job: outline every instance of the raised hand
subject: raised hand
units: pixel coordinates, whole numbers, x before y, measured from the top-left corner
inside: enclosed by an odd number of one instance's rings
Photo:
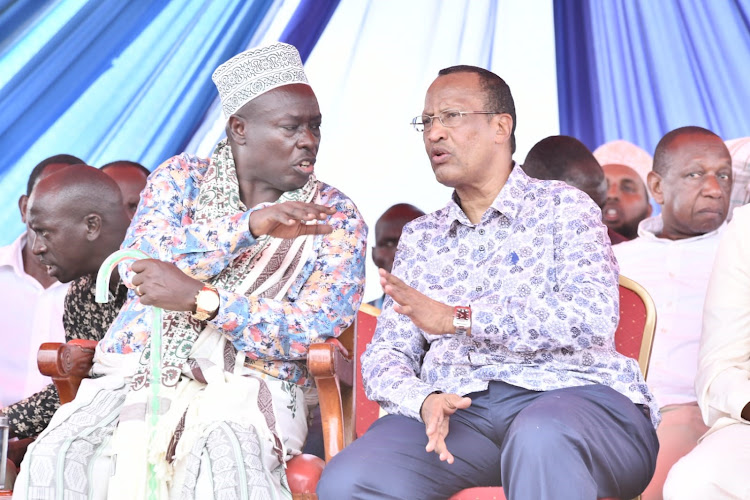
[[[307,224],[312,221],[323,220],[337,212],[335,208],[312,203],[296,202],[285,202],[266,207],[255,211],[249,217],[249,230],[256,237],[267,235],[279,238],[289,239],[311,234],[326,234],[331,233],[333,228],[329,225],[315,223]]]
[[[471,399],[467,397],[462,397],[456,394],[433,393],[427,396],[422,406],[421,415],[426,427],[426,434],[428,438],[428,443],[425,448],[427,452],[434,452],[439,455],[440,461],[446,461],[450,464],[454,463],[454,458],[446,446],[445,439],[449,431],[449,424],[450,416],[455,413],[458,409],[467,409],[471,404]]]
[[[430,298],[408,285],[392,274],[381,268],[379,270],[381,286],[386,294],[392,297],[395,303],[394,312],[408,316],[418,328],[431,335],[455,334],[455,328],[453,324],[453,316],[454,308]]]

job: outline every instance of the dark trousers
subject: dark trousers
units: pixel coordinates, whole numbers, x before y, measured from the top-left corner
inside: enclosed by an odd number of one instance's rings
[[[500,382],[490,382],[488,390],[468,395],[473,403],[467,410],[458,410],[451,418],[446,444],[455,459],[454,463],[441,462],[436,453],[426,453],[427,440],[424,423],[398,415],[388,415],[376,421],[366,433],[336,456],[325,468],[317,490],[320,500],[387,499],[446,499],[462,489],[479,486],[503,486],[508,500],[594,500],[600,497],[634,498],[647,486],[653,474],[658,450],[658,440],[646,410],[609,387],[594,385],[541,392],[531,391]]]

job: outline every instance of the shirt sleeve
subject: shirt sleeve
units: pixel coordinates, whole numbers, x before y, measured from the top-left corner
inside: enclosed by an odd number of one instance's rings
[[[552,268],[540,269],[538,279],[549,280],[550,286],[542,293],[531,293],[531,288],[522,282],[494,305],[479,301],[472,303],[472,336],[478,340],[489,339],[519,353],[542,351],[567,350],[576,351],[612,345],[619,315],[618,267],[607,238],[607,231],[601,220],[600,211],[584,193],[574,197],[566,197],[567,201],[561,200],[555,213],[553,238],[554,260]]]
[[[11,437],[25,438],[35,436],[41,433],[48,425],[53,415],[60,405],[58,393],[54,384],[50,384],[46,388],[19,402],[9,406],[3,410],[8,417],[11,431]]]
[[[699,356],[699,364],[696,379],[696,392],[705,423],[711,426],[724,416],[742,422],[741,411],[750,401],[750,326],[750,213],[746,207],[736,209],[719,245],[709,283],[703,311],[703,325]]]
[[[392,297],[386,296],[373,339],[367,348],[361,359],[364,386],[368,399],[378,402],[383,409],[389,413],[399,414],[422,421],[420,411],[425,398],[437,389],[419,379],[421,367],[428,345],[427,341],[422,332],[407,316],[396,313],[393,309]],[[408,225],[402,234],[395,257],[392,273],[409,285],[412,279],[406,262],[408,256],[414,252],[409,236]]]
[[[309,345],[329,337],[336,337],[352,322],[362,300],[365,278],[365,261],[367,234],[367,226],[352,202],[347,199],[334,203],[338,211],[325,222],[333,227],[333,233],[317,236],[321,240],[315,261],[309,263],[312,268],[307,280],[302,284],[294,300],[277,300],[266,298],[249,297],[219,289],[221,304],[218,315],[211,322],[232,340],[237,349],[245,352],[250,359],[266,358],[284,360],[305,358]]]
[[[156,169],[149,177],[136,213],[123,241],[122,248],[138,249],[156,259],[173,263],[193,278],[204,281],[217,274],[231,262],[238,254],[257,242],[249,230],[249,217],[253,210],[199,222],[192,222],[193,213],[184,203],[198,191],[197,183],[202,174],[198,167],[206,167],[205,162],[184,155],[172,158]],[[122,263],[119,268],[122,279],[130,287],[133,274],[126,263]]]

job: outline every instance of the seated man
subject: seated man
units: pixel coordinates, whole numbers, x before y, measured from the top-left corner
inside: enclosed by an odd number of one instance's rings
[[[443,69],[427,91],[423,114],[415,118],[437,181],[456,190],[446,207],[405,225],[391,274],[380,269],[381,281],[387,296],[374,338],[361,360],[366,393],[389,413],[327,464],[317,490],[320,499],[445,499],[465,487],[502,485],[509,499],[579,499],[612,496],[631,499],[643,490],[651,478],[658,447],[654,428],[660,415],[636,362],[615,352],[614,335],[618,317],[618,273],[598,207],[587,195],[561,182],[534,180],[513,164],[515,111],[509,87],[494,73],[470,65]]]
[[[120,160],[103,165],[100,169],[116,181],[123,195],[125,205],[127,210],[128,216],[132,219],[136,211],[140,198],[140,193],[145,189],[147,179],[150,174],[149,170],[139,163],[126,160]]]
[[[642,148],[630,142],[621,139],[608,142],[597,147],[593,152],[595,157],[604,170],[605,165],[624,165],[633,169],[638,175],[644,185],[647,186],[647,181],[648,173],[652,170],[653,160],[652,156]],[[648,201],[652,208],[652,215],[657,215],[661,207],[649,197]]]
[[[548,137],[538,142],[528,153],[523,168],[527,175],[544,180],[559,180],[579,189],[587,194],[601,209],[605,205],[607,194],[607,180],[600,165],[585,145],[573,137],[561,135]],[[608,226],[608,234],[612,245],[625,241],[624,237]]]
[[[47,274],[47,269],[32,253],[33,232],[27,228],[28,229],[11,244],[0,248],[0,269],[1,311],[6,321],[0,337],[0,407],[16,402],[45,386],[51,380],[39,374],[36,363],[36,354],[40,343],[63,340],[64,334],[62,321],[63,303],[68,287]],[[72,155],[61,154],[50,157],[42,161],[33,168],[26,187],[26,193],[20,196],[18,203],[22,221],[25,225],[28,200],[39,180],[69,165],[83,162]]]
[[[404,203],[399,203],[388,208],[380,217],[376,223],[375,228],[375,244],[372,248],[372,259],[376,266],[385,270],[391,272],[398,242],[405,224],[419,217],[425,215],[423,211],[412,205]],[[385,295],[368,303],[381,310]]]
[[[733,178],[733,187],[730,202],[729,214],[727,221],[731,221],[734,209],[750,202],[750,136],[724,141],[732,158]]]
[[[122,310],[98,347],[92,372],[102,377],[84,380],[74,401],[59,408],[48,428],[28,450],[15,491],[20,499],[32,490],[37,498],[88,495],[92,498],[142,498],[156,494],[179,498],[291,497],[284,472],[285,461],[301,449],[307,430],[307,397],[312,389],[306,366],[308,345],[340,334],[352,321],[362,298],[367,227],[352,201],[335,188],[316,180],[313,172],[320,140],[321,113],[295,47],[279,43],[242,52],[219,67],[213,75],[227,120],[227,140],[219,143],[209,161],[184,154],[169,159],[152,173],[123,245],[155,257],[120,266],[120,276],[132,289]],[[159,338],[161,363],[151,372],[152,311],[148,305],[164,309]]]
[[[610,230],[618,232],[627,240],[631,240],[637,237],[637,231],[639,223],[651,215],[652,209],[649,199],[648,191],[645,184],[637,172],[629,166],[621,164],[607,164],[602,166],[608,185],[606,200],[602,208],[603,221]]]
[[[744,500],[750,498],[750,484],[746,475],[750,465],[750,373],[750,207],[744,206],[735,210],[732,223],[728,225],[717,252],[706,296],[696,384],[697,398],[705,422],[711,427],[709,432],[693,450],[674,465],[670,472],[664,487],[664,498],[668,500]]]
[[[646,219],[639,224],[638,238],[613,247],[622,273],[645,287],[654,300],[657,312],[657,324],[650,363],[648,384],[661,408],[663,419],[658,431],[660,446],[655,477],[643,496],[644,500],[661,499],[664,480],[671,466],[696,445],[698,439],[706,430],[697,405],[694,387],[697,364],[701,319],[706,289],[720,238],[719,234],[727,214],[732,183],[731,158],[722,140],[712,132],[699,127],[683,127],[667,133],[659,142],[655,150],[653,169],[648,178],[650,191],[662,208],[660,215]]]
[[[63,283],[71,283],[66,296],[62,319],[65,330],[65,341],[80,339],[101,340],[125,301],[128,289],[115,278],[112,283],[113,300],[106,303],[95,303],[96,273],[108,255],[118,250],[130,222],[124,207],[121,193],[116,183],[97,169],[83,165],[74,165],[57,172],[41,180],[35,188],[28,206],[28,224],[34,235],[32,251],[53,277]],[[10,436],[22,439],[11,443],[9,456],[18,466],[30,438],[36,436],[44,430],[60,404],[55,384],[51,384],[43,390],[5,409],[10,425]]]

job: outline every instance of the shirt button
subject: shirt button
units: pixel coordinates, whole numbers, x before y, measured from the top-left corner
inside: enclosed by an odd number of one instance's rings
[[[483,229],[479,229],[479,231],[478,231],[480,235],[484,235],[485,234],[485,230]]]
[[[483,291],[482,290],[482,288],[483,287],[480,286],[476,287],[476,291],[479,292]]]
[[[480,245],[479,248],[480,251],[484,251],[485,249],[486,248],[482,245]]]

